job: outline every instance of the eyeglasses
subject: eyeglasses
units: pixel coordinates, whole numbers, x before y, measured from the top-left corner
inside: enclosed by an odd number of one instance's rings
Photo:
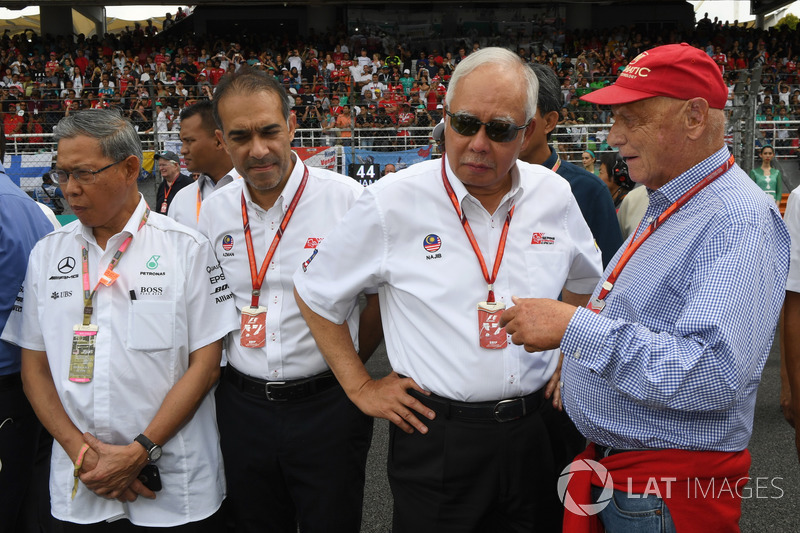
[[[468,115],[456,114],[446,111],[447,116],[450,117],[450,125],[455,132],[463,136],[473,136],[479,131],[481,126],[486,126],[486,134],[489,139],[495,142],[504,143],[513,141],[517,136],[518,132],[527,128],[530,123],[530,120],[520,127],[512,123],[491,121],[485,123],[480,121],[476,118]]]
[[[71,175],[80,185],[89,185],[95,183],[97,178],[96,175],[125,160],[124,159],[110,164],[96,171],[88,170],[74,170],[69,172],[59,169],[52,170],[48,174],[53,181],[59,183],[59,185],[66,185]]]

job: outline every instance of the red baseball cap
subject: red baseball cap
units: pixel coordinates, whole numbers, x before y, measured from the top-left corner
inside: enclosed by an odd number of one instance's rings
[[[723,80],[718,66],[705,52],[686,43],[660,46],[644,52],[632,60],[620,74],[614,84],[584,95],[581,100],[601,105],[615,105],[628,103],[658,96],[669,97],[684,100],[699,97],[704,98],[711,108],[723,109],[728,99],[728,90]]]

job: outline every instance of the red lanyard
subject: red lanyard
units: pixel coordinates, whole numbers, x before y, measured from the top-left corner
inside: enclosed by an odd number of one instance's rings
[[[445,167],[445,159],[443,156],[442,161],[442,177],[445,188],[465,231],[471,245],[479,261],[484,278],[488,286],[488,293],[487,302],[491,303],[495,302],[493,287],[494,282],[496,281],[499,269],[504,253],[506,241],[510,223],[516,206],[511,207],[506,218],[501,235],[491,277],[481,251],[472,231],[466,216],[462,211],[456,196],[446,174]]]
[[[123,255],[132,241],[133,236],[129,235],[123,242],[111,260],[106,270],[97,283],[92,291],[90,291],[88,255],[88,250],[82,245],[82,266],[83,282],[84,304],[84,316],[83,325],[89,325],[91,321],[91,317],[93,310],[92,303],[93,297],[100,285],[111,286],[119,276],[114,270]],[[144,226],[150,213],[150,208],[147,207],[139,224],[137,232]]]
[[[162,206],[167,203],[168,203],[171,190],[174,186],[177,181],[177,177],[176,179],[167,189],[165,180],[165,194]]]
[[[256,273],[256,264],[248,215],[244,191],[241,196],[242,213],[242,217],[251,275],[252,287],[251,307],[255,308],[259,306],[260,290],[266,274],[268,264],[270,263],[279,243],[306,185],[309,173],[307,167],[305,167],[302,180],[287,210],[273,239],[270,247],[259,271]]]
[[[604,301],[613,288],[618,277],[632,256],[651,235],[669,218],[699,192],[731,168],[735,162],[734,156],[732,154],[728,160],[710,173],[680,197],[650,224],[638,238],[631,240],[609,276],[602,286],[597,298],[593,300],[588,308],[598,314],[604,306]],[[635,234],[639,232],[638,226]]]

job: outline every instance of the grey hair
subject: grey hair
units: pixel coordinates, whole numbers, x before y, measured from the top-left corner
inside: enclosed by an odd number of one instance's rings
[[[103,156],[116,161],[121,161],[132,155],[136,156],[141,164],[143,157],[141,142],[131,122],[122,116],[119,111],[104,109],[87,109],[63,118],[58,123],[54,129],[54,140],[69,139],[81,136],[87,136],[98,140]]]
[[[472,53],[459,63],[453,74],[448,86],[448,90],[445,97],[445,103],[449,107],[461,77],[466,76],[479,67],[485,65],[495,65],[512,69],[517,69],[526,84],[526,102],[524,103],[525,117],[526,122],[533,118],[536,110],[539,86],[539,82],[533,72],[525,66],[523,60],[516,54],[504,48],[496,47],[488,47]]]

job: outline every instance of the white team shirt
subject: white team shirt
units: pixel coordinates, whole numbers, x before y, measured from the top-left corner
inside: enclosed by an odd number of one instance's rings
[[[231,169],[216,184],[207,174],[201,174],[195,182],[178,191],[170,204],[168,212],[168,216],[180,223],[197,230],[199,214],[197,199],[198,187],[200,191],[201,203],[212,193],[239,178],[241,178],[235,169]]]
[[[25,298],[20,308],[15,307],[1,336],[4,340],[32,350],[45,351],[58,395],[69,417],[81,431],[87,431],[109,444],[127,445],[150,424],[168,392],[186,372],[190,353],[219,339],[239,326],[228,290],[219,291],[221,270],[206,239],[202,235],[152,211],[145,226],[136,232],[147,204],[142,199],[122,232],[109,239],[105,251],[98,246],[91,230],[76,221],[40,239],[31,254],[26,278],[20,296]],[[217,428],[213,393],[206,396],[191,419],[163,446],[163,456],[157,463],[164,485],[154,501],[140,498],[130,504],[102,498],[81,484],[73,501],[73,463],[59,444],[54,442],[51,461],[50,489],[52,513],[57,519],[78,523],[92,523],[122,516],[139,526],[173,526],[207,518],[218,509],[225,494],[225,482]],[[82,323],[83,307],[81,245],[89,251],[89,278],[92,289],[125,238],[133,233],[133,240],[114,271],[121,275],[111,287],[100,286],[95,294],[92,322],[98,326],[93,380],[87,384],[68,381],[73,325]],[[129,291],[135,291],[136,301],[132,301]]]
[[[789,272],[786,284],[786,289],[795,292],[800,292],[800,186],[792,191],[789,197],[784,217],[784,221],[791,237],[790,260]]]
[[[454,400],[473,402],[506,399],[538,391],[552,376],[558,361],[558,350],[532,354],[510,343],[502,351],[479,348],[477,304],[487,300],[488,290],[481,268],[442,182],[440,160],[422,162],[384,178],[369,187],[319,249],[317,256],[294,275],[296,290],[313,311],[338,324],[347,316],[350,299],[365,287],[378,287],[385,341],[393,370],[413,378],[422,388]],[[503,226],[510,206],[517,205],[509,229],[505,252],[494,287],[496,301],[512,306],[511,295],[528,298],[557,298],[563,287],[578,294],[590,294],[601,276],[601,256],[565,179],[543,167],[518,161],[512,172],[512,186],[495,213],[490,215],[446,166],[448,179],[470,224],[491,274]]]
[[[252,282],[241,212],[241,197],[243,190],[246,199],[257,271],[260,269],[278,227],[301,182],[305,167],[309,170],[308,182],[273,257],[262,286],[259,305],[266,307],[266,347],[258,349],[241,347],[239,329],[230,333],[227,345],[228,363],[247,375],[267,380],[292,380],[313,376],[329,369],[315,342],[294,298],[292,276],[297,268],[313,254],[318,243],[327,236],[365,189],[354,180],[324,169],[308,167],[295,155],[294,167],[281,195],[267,212],[252,201],[245,180],[236,180],[207,199],[201,212],[199,230],[207,235],[222,266],[226,280],[234,295],[235,303],[241,319],[241,309],[251,305]],[[355,295],[341,321],[348,320],[352,337],[356,342],[359,313]]]

